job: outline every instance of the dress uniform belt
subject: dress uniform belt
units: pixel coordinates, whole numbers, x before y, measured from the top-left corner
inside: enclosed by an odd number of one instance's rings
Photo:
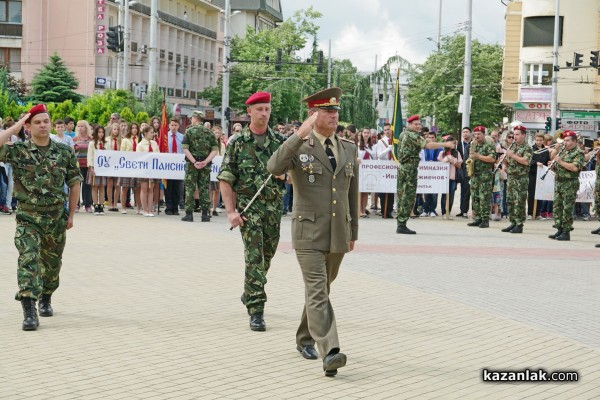
[[[39,212],[52,211],[56,211],[60,210],[64,208],[64,204],[63,203],[52,205],[34,205],[23,203],[19,203],[18,206],[20,210],[27,211]]]

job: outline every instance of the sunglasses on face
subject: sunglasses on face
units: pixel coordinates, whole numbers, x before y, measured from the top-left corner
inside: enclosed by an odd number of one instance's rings
[[[509,139],[513,139],[515,137],[513,136],[508,136]]]

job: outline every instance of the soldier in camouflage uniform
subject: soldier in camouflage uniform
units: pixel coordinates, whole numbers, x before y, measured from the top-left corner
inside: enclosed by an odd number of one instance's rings
[[[600,147],[596,153],[595,159],[596,163],[595,169],[596,177],[594,195],[594,206],[595,210],[596,218],[600,220]],[[600,234],[600,227],[590,232],[593,234]],[[596,247],[600,247],[600,245],[596,245]]]
[[[416,232],[408,228],[406,224],[409,218],[415,202],[417,189],[418,171],[418,167],[420,159],[420,151],[425,148],[429,149],[446,148],[454,148],[454,142],[431,142],[427,143],[425,139],[420,136],[420,132],[422,124],[418,115],[413,115],[407,119],[407,129],[400,136],[399,142],[396,155],[399,162],[397,180],[397,190],[398,200],[397,207],[398,211],[397,218],[397,234],[416,234]]]
[[[283,209],[282,197],[285,191],[284,180],[272,177],[246,212],[240,214],[270,175],[266,167],[268,160],[285,139],[282,135],[273,132],[268,126],[271,109],[271,95],[265,92],[257,92],[248,98],[246,103],[251,120],[249,127],[245,128],[227,147],[219,176],[220,186],[229,221],[233,228],[239,225],[244,245],[245,271],[244,292],[241,298],[250,316],[250,329],[254,331],[266,331],[266,325],[264,319],[264,305],[267,300],[265,291],[266,277],[277,248],[280,236],[280,225]]]
[[[489,141],[485,139],[485,126],[478,126],[473,129],[474,139],[471,143],[470,150],[470,157],[473,161],[473,166],[474,172],[470,182],[473,208],[475,215],[475,220],[467,224],[469,226],[477,226],[481,228],[489,228],[490,201],[492,193],[493,181],[493,170],[496,157],[496,152],[493,140]]]
[[[579,187],[579,174],[585,165],[584,155],[577,145],[577,136],[575,132],[571,131],[563,131],[563,137],[564,141],[563,146],[560,150],[556,149],[552,150],[551,157],[555,174],[555,182],[553,211],[555,223],[557,230],[555,234],[549,235],[549,238],[564,241],[570,240],[570,231],[573,230],[573,212]]]
[[[529,167],[533,154],[533,150],[526,142],[526,128],[523,126],[517,126],[513,128],[515,140],[511,146],[507,151],[504,159],[504,163],[507,167],[507,203],[510,221],[510,225],[502,230],[503,232],[518,233],[523,233],[523,225],[526,218],[526,202],[528,194],[529,176]]]
[[[212,160],[218,152],[219,148],[218,144],[214,135],[211,131],[203,127],[202,122],[204,115],[201,111],[195,111],[192,115],[192,126],[186,130],[182,145],[183,151],[186,158],[186,169],[184,182],[185,190],[185,210],[186,214],[181,221],[193,222],[194,200],[194,193],[197,186],[199,194],[199,201],[202,214],[201,222],[210,222],[211,217],[209,211],[210,206],[209,191],[211,164]]]
[[[79,197],[81,177],[73,149],[66,145],[50,140],[51,122],[45,105],[41,104],[34,107],[17,123],[0,134],[0,162],[8,162],[14,166],[15,196],[18,201],[18,209],[16,215],[15,245],[19,253],[18,264],[18,280],[19,290],[14,298],[22,303],[24,315],[23,330],[36,330],[39,325],[36,302],[39,298],[40,316],[52,316],[51,297],[59,285],[59,277],[66,238],[66,230],[73,226],[73,217]],[[31,141],[6,144],[10,137],[18,132],[25,123],[31,134]],[[67,196],[63,189],[65,182],[69,188],[69,210],[67,215],[64,204]]]

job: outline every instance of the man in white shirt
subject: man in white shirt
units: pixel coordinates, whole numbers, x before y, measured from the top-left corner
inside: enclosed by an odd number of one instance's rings
[[[165,189],[165,199],[166,206],[165,215],[179,215],[178,207],[183,190],[183,180],[168,179],[167,182],[167,186]],[[179,132],[179,121],[172,119],[169,125],[169,130],[167,138],[168,144],[168,153],[172,153],[183,154],[182,142],[184,135]]]
[[[64,133],[66,128],[65,124],[63,120],[56,120],[54,123],[54,127],[57,135],[51,134],[50,137],[51,139],[57,142],[65,144],[73,148],[75,145],[73,139],[69,136]]]

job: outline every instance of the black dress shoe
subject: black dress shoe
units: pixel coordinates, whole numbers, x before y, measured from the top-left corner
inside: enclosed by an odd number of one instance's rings
[[[487,220],[483,221],[481,221],[480,225],[479,223],[479,228],[489,228],[489,221]]]
[[[560,229],[558,229],[556,233],[549,235],[548,238],[553,239],[555,239],[562,234],[562,230]]]
[[[165,213],[167,215],[173,215],[173,212],[170,210],[166,210]]]
[[[396,233],[399,234],[416,234],[416,232],[407,228],[405,224],[398,224],[397,227]]]
[[[510,232],[511,233],[523,233],[523,226],[521,223],[520,225],[516,225]]]
[[[503,232],[511,232],[512,230],[516,225],[517,224],[511,223],[509,226],[501,230]]]
[[[458,214],[457,213],[456,217],[463,217],[464,215],[462,212]]]
[[[600,248],[600,244],[596,244],[595,246],[596,248]]]
[[[266,326],[265,322],[263,318],[263,313],[256,313],[250,315],[250,329],[253,331],[264,331],[266,330]]]
[[[347,361],[346,355],[342,353],[336,353],[332,354],[328,354],[323,360],[323,369],[325,372],[325,376],[329,376],[331,377],[337,375],[337,369],[345,366]]]
[[[467,224],[469,226],[479,226],[482,222],[482,220],[478,219],[475,220]]]
[[[600,227],[596,229],[591,231],[592,234],[600,234]]]
[[[309,359],[311,360],[318,359],[318,354],[314,346],[313,345],[309,345],[303,346],[297,345],[297,349],[302,355],[305,359]]]
[[[570,232],[568,231],[563,231],[561,234],[556,237],[556,240],[559,241],[570,241]]]

